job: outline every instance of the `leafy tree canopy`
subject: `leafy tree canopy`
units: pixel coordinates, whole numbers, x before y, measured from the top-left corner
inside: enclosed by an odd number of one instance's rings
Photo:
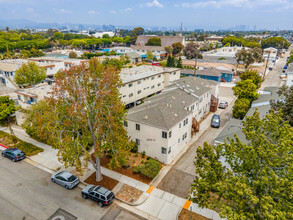
[[[26,64],[25,62],[16,72],[14,78],[15,82],[19,85],[35,85],[39,83],[47,77],[46,72],[44,68],[40,67],[34,62],[29,62]]]
[[[251,105],[251,101],[249,99],[243,98],[238,98],[235,102],[235,104],[234,104],[232,113],[233,117],[237,119],[241,119],[242,120],[245,116],[249,110],[249,109]]]
[[[156,37],[153,37],[151,38],[147,41],[146,46],[161,46],[161,39]]]
[[[187,59],[192,59],[199,56],[200,54],[200,50],[198,49],[198,45],[194,43],[188,43],[184,49],[183,52]]]
[[[7,96],[0,96],[0,121],[4,121],[8,118],[14,113],[15,113],[16,109],[14,101],[9,97]]]
[[[144,31],[145,30],[141,27],[137,27],[133,29],[131,33],[133,35],[131,36],[136,36],[143,35]]]
[[[271,38],[264,39],[261,44],[262,48],[267,48],[272,47],[280,49],[283,48],[288,49],[290,45],[290,44],[285,38],[281,37],[269,37]]]
[[[248,80],[240,81],[235,84],[237,85],[233,87],[233,89],[234,95],[240,99],[245,98],[250,100],[253,101],[257,99],[259,95],[256,91],[257,90],[257,86],[253,83],[253,80],[249,79]]]
[[[247,117],[243,124],[242,132],[243,132],[248,143],[241,143],[237,136],[232,139],[228,139],[227,143],[216,146],[211,146],[206,143],[197,149],[197,155],[194,163],[196,167],[196,176],[192,186],[190,199],[201,207],[218,210],[221,216],[230,219],[293,219],[293,202],[292,198],[293,186],[293,131],[288,122],[283,122],[281,114],[272,112],[261,119],[258,112],[254,112],[253,116]]]
[[[173,43],[172,46],[174,55],[179,54],[182,50],[184,47],[184,45],[180,42],[176,42],[178,43]]]
[[[271,102],[271,105],[274,110],[279,111],[281,110],[283,114],[283,120],[289,121],[290,125],[293,126],[293,86],[289,87],[288,87],[284,85],[279,89],[278,94],[280,98],[280,100],[273,102]]]
[[[263,81],[263,80],[260,74],[255,70],[246,70],[248,71],[244,72],[240,75],[240,79],[243,80],[251,79],[253,82],[257,87],[258,88],[260,88],[261,84]]]

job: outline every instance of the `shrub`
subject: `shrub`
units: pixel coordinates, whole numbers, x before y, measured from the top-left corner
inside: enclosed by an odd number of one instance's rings
[[[226,60],[226,58],[225,57],[221,57],[217,60]]]
[[[136,157],[138,157],[138,153],[136,151],[135,156]]]
[[[144,158],[146,153],[145,152],[144,150],[142,153],[142,158]]]
[[[122,168],[128,168],[129,166],[128,161],[124,158],[122,158],[122,160],[121,158],[119,162]]]
[[[135,160],[133,160],[133,163],[135,163]]]
[[[138,151],[138,146],[136,142],[133,146],[134,146],[131,150],[132,153],[137,153]]]
[[[133,169],[133,173],[140,173],[141,167],[139,166],[134,166]]]
[[[141,163],[142,164],[145,162],[142,160]]]
[[[141,174],[145,176],[150,178],[154,178],[159,172],[161,168],[161,164],[157,161],[153,159],[150,159],[145,162],[144,166],[140,167],[140,170]]]

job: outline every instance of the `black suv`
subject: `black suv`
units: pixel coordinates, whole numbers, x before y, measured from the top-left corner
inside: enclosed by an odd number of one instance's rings
[[[20,150],[16,148],[10,148],[8,149],[7,149],[3,151],[2,152],[2,156],[5,157],[9,158],[10,159],[15,162],[18,161],[22,160],[26,157],[24,153]]]
[[[82,191],[82,197],[85,199],[89,198],[97,202],[100,207],[111,204],[113,201],[115,197],[113,192],[101,186],[87,185]]]

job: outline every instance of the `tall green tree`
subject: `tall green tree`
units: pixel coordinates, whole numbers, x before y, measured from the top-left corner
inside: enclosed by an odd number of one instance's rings
[[[24,63],[16,72],[14,78],[15,82],[19,85],[35,85],[39,83],[47,77],[45,69],[39,66],[34,62],[27,62],[29,63]]]
[[[278,94],[280,98],[278,101],[275,101],[271,102],[271,105],[274,110],[279,111],[281,110],[283,114],[283,120],[288,121],[289,121],[290,125],[293,126],[293,86],[289,87],[288,87],[284,85],[279,89]]]
[[[136,37],[140,35],[143,35],[144,31],[144,28],[140,27],[138,27],[134,28],[131,32],[132,36],[135,36]]]
[[[288,49],[290,45],[290,44],[285,38],[281,37],[272,37],[262,40],[261,44],[262,48],[274,47],[275,48],[280,49],[285,48],[283,49]]]
[[[259,95],[256,91],[257,90],[257,86],[253,83],[253,80],[249,79],[248,80],[240,81],[235,84],[237,85],[233,87],[233,91],[235,96],[240,99],[245,98],[251,100],[249,101],[253,101],[257,99]]]
[[[242,120],[245,116],[249,110],[251,105],[251,101],[249,99],[245,98],[238,98],[235,102],[234,106],[233,107],[232,114],[234,118]]]
[[[53,135],[56,141],[55,146],[59,151],[59,156],[66,166],[73,166],[80,170],[83,163],[91,162],[96,170],[96,180],[101,182],[102,178],[100,163],[100,157],[105,153],[111,156],[110,166],[114,168],[124,163],[128,154],[132,147],[123,124],[126,112],[125,107],[121,100],[118,88],[121,84],[118,70],[111,66],[105,66],[96,59],[91,59],[88,66],[84,64],[79,66],[75,66],[67,71],[62,71],[57,74],[55,78],[56,84],[54,87],[52,97],[49,101],[49,105],[53,107],[54,111],[52,111],[53,117],[52,121],[55,125],[53,129]],[[90,152],[94,153],[94,160],[89,156]],[[80,157],[84,156],[83,161]]]
[[[178,68],[182,68],[182,60],[180,56],[179,59],[178,59],[176,67]]]
[[[11,97],[6,96],[0,96],[0,121],[3,122],[7,120],[14,112],[15,114],[16,108],[14,101],[10,98]]]
[[[263,81],[263,80],[260,74],[255,70],[249,70],[245,72],[244,72],[240,75],[240,79],[244,81],[244,80],[251,79],[253,82],[257,87],[258,88],[260,88],[261,84]]]
[[[213,209],[218,211],[221,217],[232,219],[293,219],[293,202],[292,198],[293,186],[293,131],[288,122],[282,122],[282,114],[269,113],[261,120],[257,111],[252,116],[247,118],[243,123],[242,133],[243,132],[248,143],[241,143],[237,136],[232,139],[228,139],[229,142],[215,146],[211,146],[206,143],[197,149],[197,154],[195,158],[196,176],[191,188],[190,200],[196,203],[201,207]]]
[[[259,48],[256,47],[248,50],[247,50],[244,48],[236,53],[236,58],[237,64],[240,64],[240,62],[243,62],[246,70],[249,66],[250,65],[256,62],[260,63],[261,62],[263,61],[262,52],[263,51]]]
[[[183,50],[184,46],[181,42],[176,42],[178,43],[173,43],[172,46],[174,55],[177,55],[178,54]]]
[[[154,56],[151,50],[149,50],[146,55],[147,60],[149,61],[154,59]]]
[[[184,49],[183,51],[184,55],[185,56],[187,57],[185,58],[192,59],[198,57],[200,55],[200,51],[198,45],[194,43],[188,43]]]

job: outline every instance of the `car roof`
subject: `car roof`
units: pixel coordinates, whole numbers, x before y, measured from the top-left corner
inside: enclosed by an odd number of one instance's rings
[[[73,175],[74,174],[69,173],[71,172],[66,171],[62,171],[62,172],[58,174],[58,176],[62,176],[63,178],[67,179]]]
[[[219,115],[215,114],[214,113],[213,117],[221,117]]]
[[[106,188],[101,186],[97,186],[94,190],[94,191],[107,196],[108,195],[112,192]]]
[[[8,149],[7,150],[7,151],[14,152],[23,152],[17,148],[10,148]]]
[[[227,103],[227,101],[220,101],[220,103]]]

